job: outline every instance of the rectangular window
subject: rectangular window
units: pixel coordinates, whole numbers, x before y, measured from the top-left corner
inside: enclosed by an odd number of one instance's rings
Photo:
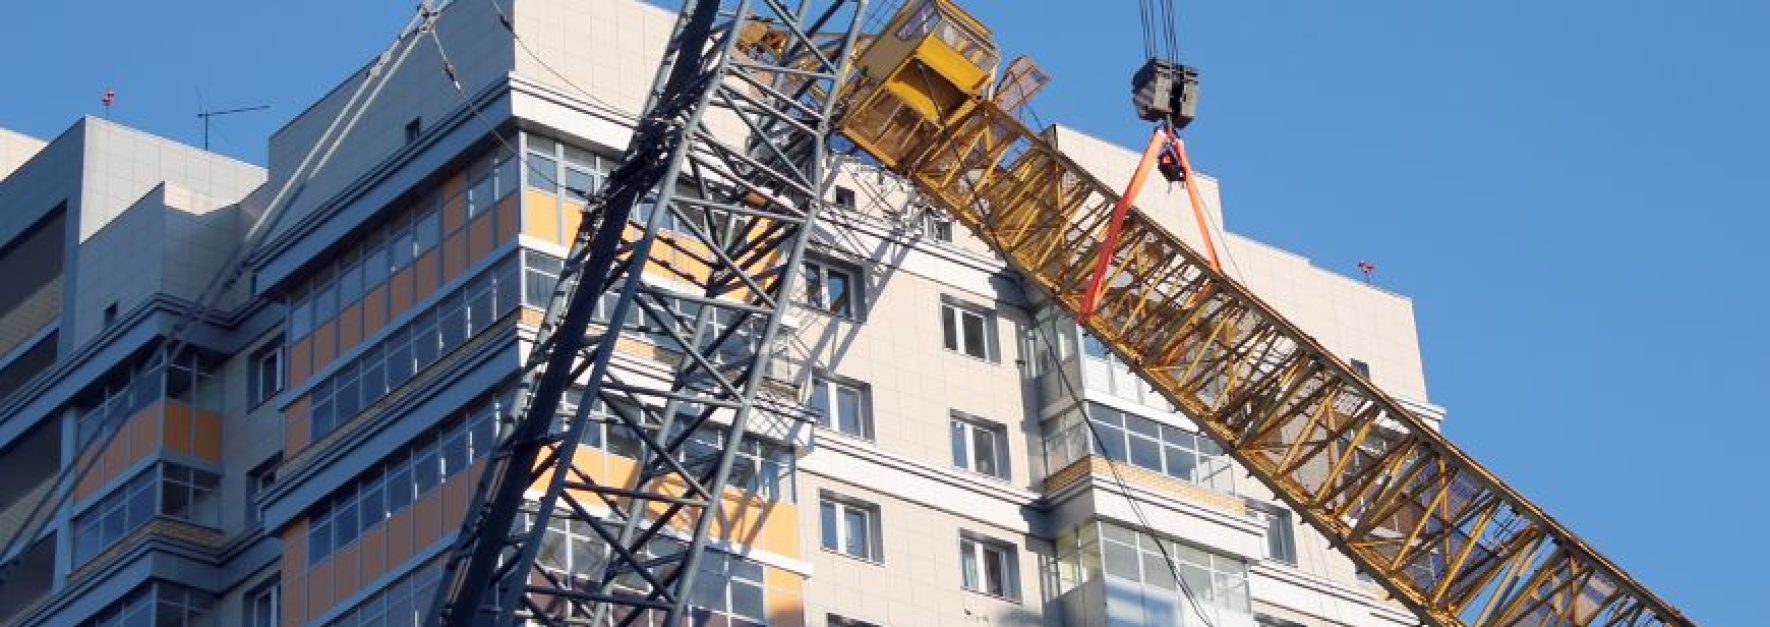
[[[856,206],[856,196],[854,191],[850,188],[842,186],[836,186],[834,190],[834,202],[840,208],[847,210],[853,210]]]
[[[1275,561],[1294,566],[1297,562],[1295,535],[1293,523],[1293,515],[1290,510],[1279,506],[1250,500],[1247,505],[1256,518],[1266,523],[1266,557]]]
[[[250,375],[250,406],[255,407],[268,400],[283,389],[283,340],[277,337],[253,355],[249,364]]]
[[[950,429],[953,463],[957,467],[981,474],[1001,479],[1010,479],[1006,430],[1004,426],[955,412],[951,420]]]
[[[1371,370],[1369,364],[1358,359],[1350,359],[1350,366],[1356,373],[1365,378],[1369,379],[1371,375]]]
[[[875,562],[883,560],[879,509],[876,505],[825,493],[820,499],[821,541],[823,549]]]
[[[942,302],[941,307],[944,346],[948,350],[962,353],[975,358],[993,361],[996,359],[993,343],[994,316],[988,311],[951,302]]]
[[[835,614],[828,614],[826,620],[828,627],[880,627],[879,624],[854,619]]]
[[[960,544],[963,588],[969,590],[1013,600],[1019,600],[1018,567],[1015,548],[1008,543],[967,533],[961,533]]]
[[[1079,446],[1082,442],[1095,441],[1090,452],[1115,461],[1125,462],[1225,493],[1234,494],[1234,466],[1231,458],[1209,437],[1090,401],[1086,406],[1087,417],[1093,422],[1092,434],[1079,416],[1072,414],[1047,421],[1044,438],[1048,464],[1052,469],[1061,468],[1080,456]]]
[[[1250,612],[1247,567],[1242,560],[1116,525],[1102,522],[1098,524],[1102,570],[1107,576],[1140,584],[1144,590],[1142,594],[1171,599],[1178,587],[1175,574],[1208,613],[1221,612],[1226,616],[1247,616]],[[1096,524],[1090,523],[1083,528],[1079,535],[1093,535]]]
[[[219,527],[220,509],[217,492],[219,475],[166,462],[162,462],[142,472],[79,514],[73,521],[75,542],[74,551],[75,565],[83,564],[158,514],[210,527]]]
[[[247,627],[277,627],[280,619],[280,580],[273,578],[268,582],[248,593],[245,605],[245,618],[244,622]]]
[[[256,502],[258,496],[273,486],[276,480],[276,471],[282,460],[280,452],[248,471],[247,475],[245,508],[247,521],[255,525],[262,520],[262,510]]]
[[[954,236],[953,223],[952,219],[936,209],[930,207],[922,209],[921,218],[923,236],[941,243],[952,243]]]
[[[803,282],[801,302],[807,307],[849,319],[855,319],[860,310],[861,292],[855,269],[847,265],[819,259],[807,259],[804,263],[802,275]]]
[[[807,403],[809,410],[818,415],[820,426],[856,437],[871,440],[874,435],[868,390],[864,384],[836,379],[820,375],[813,377],[810,397]]]

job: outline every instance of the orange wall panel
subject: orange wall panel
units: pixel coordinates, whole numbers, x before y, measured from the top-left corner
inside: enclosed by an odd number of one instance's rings
[[[299,625],[305,623],[306,611],[306,574],[307,554],[306,533],[307,525],[305,519],[297,519],[284,529],[281,534],[283,551],[281,556],[282,616],[284,625]]]
[[[388,530],[387,535],[385,560],[389,568],[403,563],[414,555],[415,551],[412,533],[414,507],[406,507],[391,516],[384,525]]]
[[[304,623],[306,618],[306,579],[302,570],[290,568],[286,561],[280,577],[280,625],[299,625]]]
[[[310,411],[311,397],[304,395],[289,405],[284,411],[285,420],[284,427],[285,442],[284,447],[285,456],[291,456],[308,445],[311,428],[311,415]]]
[[[442,281],[446,282],[459,277],[466,267],[468,262],[467,237],[465,231],[458,231],[444,239],[443,248],[443,274]]]
[[[441,223],[444,234],[453,232],[461,227],[465,217],[464,195],[457,193],[445,195],[441,210]]]
[[[318,372],[331,363],[336,355],[336,327],[333,322],[329,321],[317,327],[312,335],[314,349],[313,354],[313,369]]]
[[[525,188],[522,231],[538,239],[564,245],[560,233],[559,200],[551,195]]]
[[[408,267],[394,273],[388,283],[389,297],[389,320],[398,316],[413,304],[413,270]]]
[[[384,326],[388,318],[387,313],[387,299],[388,287],[384,284],[370,291],[365,297],[362,302],[364,312],[363,321],[363,333],[364,337],[372,336]]]
[[[289,353],[290,375],[289,386],[293,387],[302,383],[311,375],[313,367],[312,360],[312,345],[311,336],[296,341],[288,347]]]
[[[193,442],[193,413],[189,405],[180,401],[171,401],[166,403],[165,416],[164,442],[167,450],[182,454],[193,454],[195,450]]]
[[[76,499],[82,499],[89,495],[99,487],[104,480],[100,463],[94,463],[91,468],[81,479],[76,488],[74,495]],[[78,463],[85,464],[87,459],[98,454],[88,452],[79,456]]]
[[[361,538],[340,550],[328,559],[331,566],[331,580],[334,603],[357,592],[360,581],[360,555],[363,549]]]
[[[339,354],[347,353],[361,342],[363,337],[362,324],[362,309],[360,303],[353,303],[344,308],[337,320],[339,336]]]
[[[307,575],[308,580],[306,609],[308,616],[318,616],[330,609],[333,603],[331,589],[333,560],[326,560],[321,563],[310,568]]]
[[[362,548],[360,579],[365,582],[373,581],[387,570],[386,539],[389,531],[384,523],[373,527],[370,531],[364,532],[359,542]]]
[[[159,431],[161,421],[159,417],[166,403],[165,401],[155,401],[140,411],[127,423],[125,436],[129,443],[129,450],[124,465],[132,464],[157,452],[161,442]]]
[[[496,209],[496,243],[506,243],[514,240],[520,228],[520,194],[512,194],[502,199]]]
[[[435,542],[440,536],[440,526],[442,503],[442,489],[435,488],[420,497],[412,508],[413,514],[413,529],[412,536],[415,548],[419,550]]]
[[[217,464],[221,463],[222,425],[223,423],[221,415],[207,411],[197,411],[194,420],[194,453],[197,457]]]
[[[565,203],[562,218],[562,245],[568,246],[580,228],[583,216],[584,206],[573,203]]]
[[[493,213],[482,213],[471,221],[467,229],[469,262],[476,262],[487,257],[495,245],[494,236]]]

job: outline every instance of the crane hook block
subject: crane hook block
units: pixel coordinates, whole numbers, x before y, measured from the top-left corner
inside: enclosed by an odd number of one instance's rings
[[[1158,58],[1152,58],[1134,74],[1132,82],[1132,102],[1140,119],[1155,122],[1168,121],[1176,131],[1185,127],[1195,118],[1199,86],[1198,69],[1167,60]]]

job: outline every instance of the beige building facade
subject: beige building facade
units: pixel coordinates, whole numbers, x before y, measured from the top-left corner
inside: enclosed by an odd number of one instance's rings
[[[0,131],[0,323],[0,467],[20,470],[0,479],[0,531],[10,531],[62,469],[97,458],[64,507],[16,553],[24,559],[0,584],[0,625],[410,625],[436,588],[438,565],[465,512],[580,212],[623,149],[675,15],[637,0],[504,0],[451,3],[427,36],[386,69],[386,83],[359,116],[350,106],[371,65],[347,77],[271,137],[268,168],[259,168],[90,117],[49,142]],[[796,409],[779,411],[744,443],[745,490],[714,544],[717,590],[697,599],[704,624],[791,627],[1037,625],[1389,626],[1417,624],[1175,411],[1066,317],[1044,304],[978,240],[919,203],[913,189],[857,159],[841,161],[770,382]],[[1215,240],[1232,258],[1230,273],[1432,421],[1411,302],[1229,230],[1216,181],[1200,177]],[[152,357],[192,300],[232,258],[247,264],[251,280],[220,298],[170,364]],[[1064,151],[1111,185],[1123,185],[1138,155],[1065,126],[1046,131]],[[1152,184],[1138,203],[1188,242],[1200,241],[1179,187]],[[632,470],[631,436],[602,426],[580,461],[614,478]],[[564,528],[541,561],[571,575],[593,571],[605,548]],[[664,349],[640,333],[620,345],[617,367],[628,376],[655,376]],[[251,250],[246,235],[283,188],[297,189]],[[321,149],[334,155],[317,173],[302,166]],[[360,120],[342,137],[330,122],[346,113]],[[117,437],[99,447],[107,419],[120,426]],[[443,52],[453,63],[460,91],[445,78]]]

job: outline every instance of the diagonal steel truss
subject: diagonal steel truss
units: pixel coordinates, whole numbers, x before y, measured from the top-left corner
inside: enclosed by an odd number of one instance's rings
[[[1098,306],[1083,324],[1342,551],[1430,624],[1442,626],[1688,626],[1692,621],[1507,485],[1241,285],[1213,269],[1208,260],[1140,211],[1130,212],[1116,241],[1104,237],[1119,196],[994,102],[984,100],[948,127],[897,133],[873,122],[900,106],[893,96],[854,95],[860,103],[841,125],[840,132],[883,148],[921,192],[987,241],[1017,271],[1071,315],[1083,311],[1103,250],[1109,261]]]
[[[427,625],[590,624],[683,624],[703,555],[726,501],[747,496],[730,481],[742,438],[751,423],[765,366],[819,208],[833,108],[865,7],[865,0],[688,0],[679,16],[650,97],[627,152],[590,208],[573,243],[530,354],[513,414],[481,478],[460,535],[447,559],[444,579]],[[579,461],[579,443],[599,421],[640,441],[638,471],[630,478],[604,476]],[[594,572],[562,572],[537,560],[550,528],[569,528],[597,538],[608,550]],[[615,365],[621,336],[635,332],[653,337],[668,375],[648,375]],[[584,401],[569,411],[561,399],[573,386],[582,386]],[[719,429],[731,435],[705,447],[705,435]]]

